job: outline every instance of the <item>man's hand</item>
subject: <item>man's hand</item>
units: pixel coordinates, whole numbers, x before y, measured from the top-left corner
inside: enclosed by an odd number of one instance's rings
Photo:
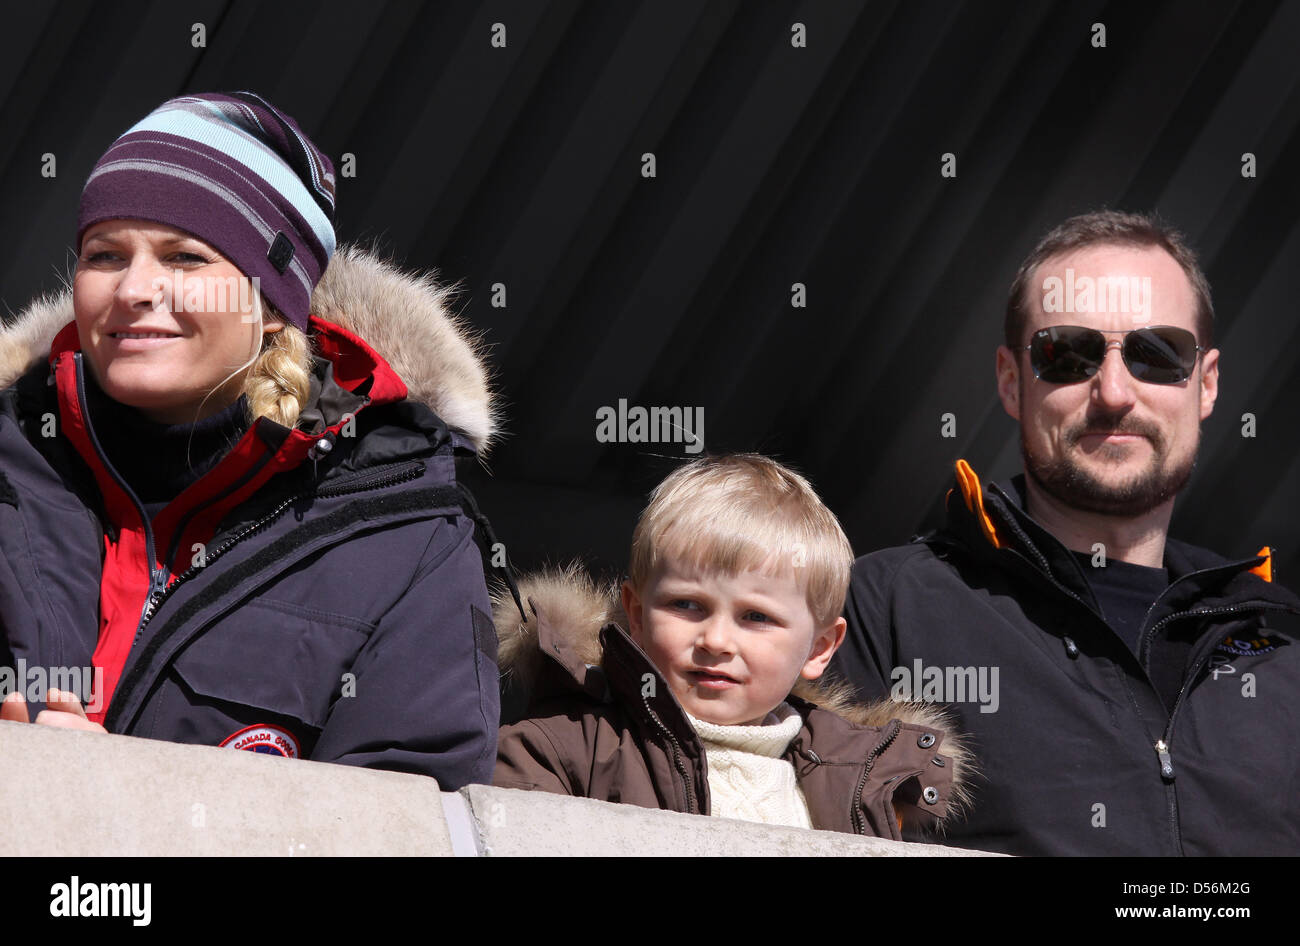
[[[36,724],[101,733],[108,733],[102,725],[88,720],[77,696],[73,693],[51,688],[47,692],[46,702],[48,708],[37,715]],[[25,700],[20,692],[15,691],[7,696],[0,708],[0,720],[23,722],[30,722]]]

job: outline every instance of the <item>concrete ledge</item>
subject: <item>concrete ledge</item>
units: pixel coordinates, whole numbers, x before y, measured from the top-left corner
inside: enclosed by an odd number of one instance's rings
[[[436,782],[425,777],[274,757],[227,749],[184,745],[118,735],[78,732],[28,724],[0,722],[0,757],[6,777],[0,781],[0,855],[124,856],[171,855],[307,856],[334,855],[450,855],[453,851]]]
[[[419,776],[268,756],[238,751],[0,721],[0,856],[179,856],[198,855],[281,856],[396,855],[415,856],[970,856],[979,852],[657,811],[639,807],[475,785],[454,793],[442,793],[434,780]]]
[[[867,838],[832,831],[815,831],[670,812],[550,794],[476,785],[463,789],[476,819],[483,853],[488,856],[900,856],[995,856],[961,849]]]

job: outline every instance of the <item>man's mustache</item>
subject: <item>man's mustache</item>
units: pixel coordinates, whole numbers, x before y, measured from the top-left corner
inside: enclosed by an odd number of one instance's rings
[[[1162,434],[1158,427],[1146,420],[1125,415],[1120,417],[1103,417],[1087,418],[1081,423],[1067,431],[1066,440],[1071,445],[1076,445],[1082,437],[1093,434],[1100,435],[1126,434],[1143,436],[1159,449],[1163,442]]]

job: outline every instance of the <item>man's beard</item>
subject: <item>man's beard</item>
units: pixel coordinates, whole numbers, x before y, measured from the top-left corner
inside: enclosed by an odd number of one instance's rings
[[[1124,417],[1095,417],[1065,431],[1063,440],[1067,448],[1062,457],[1054,462],[1032,455],[1025,440],[1023,426],[1021,432],[1021,450],[1027,474],[1047,493],[1068,506],[1083,511],[1121,517],[1135,517],[1146,513],[1175,496],[1188,483],[1195,464],[1196,452],[1195,446],[1185,460],[1170,466],[1162,432],[1153,426]],[[1080,439],[1089,433],[1123,433],[1144,435],[1152,447],[1151,463],[1125,481],[1115,484],[1099,479],[1089,470],[1077,464],[1072,457]],[[1102,445],[1094,455],[1100,458],[1113,451],[1128,451],[1134,447]]]

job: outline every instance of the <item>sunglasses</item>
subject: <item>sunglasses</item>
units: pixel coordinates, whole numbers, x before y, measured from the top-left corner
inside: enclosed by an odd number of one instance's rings
[[[1054,326],[1035,331],[1029,344],[1022,349],[1030,352],[1031,364],[1038,379],[1054,384],[1072,384],[1088,380],[1100,370],[1111,343],[1101,331],[1079,326]],[[1153,326],[1125,331],[1121,349],[1123,361],[1134,378],[1151,384],[1177,384],[1188,380],[1202,349],[1191,331],[1171,326]]]

